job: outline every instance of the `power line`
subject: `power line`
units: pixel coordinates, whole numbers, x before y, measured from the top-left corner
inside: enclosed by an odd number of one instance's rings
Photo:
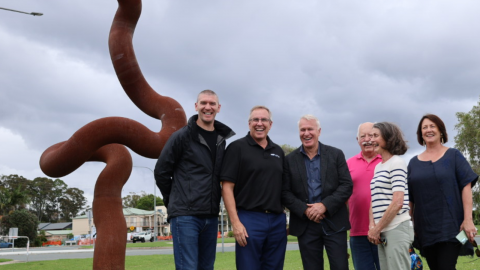
[[[6,10],[9,11],[21,13],[29,15],[38,16],[42,16],[43,14],[44,13],[34,12],[29,12],[31,13],[16,10],[4,8],[2,7],[0,7],[0,9]]]

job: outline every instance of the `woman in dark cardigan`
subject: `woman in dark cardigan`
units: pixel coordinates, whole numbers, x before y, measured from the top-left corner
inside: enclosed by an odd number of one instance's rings
[[[422,253],[431,269],[456,269],[455,267],[462,245],[456,238],[458,233],[464,230],[470,242],[472,243],[477,232],[472,220],[472,189],[478,178],[461,152],[456,149],[447,147],[443,145],[449,139],[443,122],[437,115],[427,114],[420,120],[417,131],[418,142],[426,147],[425,151],[411,159],[408,166],[408,184],[409,188],[411,216],[413,217],[415,234]],[[467,242],[468,253],[473,254],[472,246]]]

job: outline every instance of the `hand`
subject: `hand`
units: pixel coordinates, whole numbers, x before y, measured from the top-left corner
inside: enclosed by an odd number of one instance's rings
[[[368,236],[368,240],[373,244],[377,245],[381,243],[380,240],[381,239],[380,235],[380,231],[374,226],[369,226]]]
[[[234,236],[237,242],[241,247],[245,247],[247,244],[247,238],[249,237],[245,227],[244,226],[241,222],[237,222],[239,223],[232,224]]]
[[[474,225],[472,220],[464,220],[460,227],[460,231],[464,230],[470,242],[473,243],[475,237],[477,233],[477,230],[475,226]]]
[[[327,209],[326,208],[323,203],[315,203],[313,204],[307,204],[307,209],[305,212],[306,216],[311,220],[318,223],[324,218],[325,218],[325,213]]]

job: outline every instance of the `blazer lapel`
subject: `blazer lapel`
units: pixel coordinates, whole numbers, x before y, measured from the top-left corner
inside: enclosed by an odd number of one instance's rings
[[[308,190],[307,175],[304,157],[304,155],[298,149],[298,152],[294,154],[296,154],[296,159],[295,157],[296,165],[297,169],[300,176],[301,184],[303,186],[305,193],[307,196],[308,198]]]
[[[326,189],[327,168],[328,168],[328,154],[325,146],[319,142],[320,152],[320,158],[321,180],[322,196],[322,200],[324,197],[324,192]]]

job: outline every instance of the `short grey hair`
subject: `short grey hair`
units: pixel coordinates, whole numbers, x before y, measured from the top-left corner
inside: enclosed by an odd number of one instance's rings
[[[374,123],[370,122],[365,122],[360,124],[359,125],[357,131],[357,135],[356,136],[358,139],[359,135],[360,127],[365,124],[371,124],[373,128]]]
[[[316,120],[315,121],[319,130],[321,127],[319,119],[315,116],[311,114],[306,114],[302,116],[301,117],[299,121],[298,120],[298,125],[300,125],[300,120],[304,119],[308,121],[312,120]]]
[[[253,107],[250,111],[250,115],[251,115],[253,111],[257,110],[262,109],[266,110],[268,112],[270,121],[274,121],[272,119],[272,114],[270,110],[265,106],[261,105],[257,105]]]

